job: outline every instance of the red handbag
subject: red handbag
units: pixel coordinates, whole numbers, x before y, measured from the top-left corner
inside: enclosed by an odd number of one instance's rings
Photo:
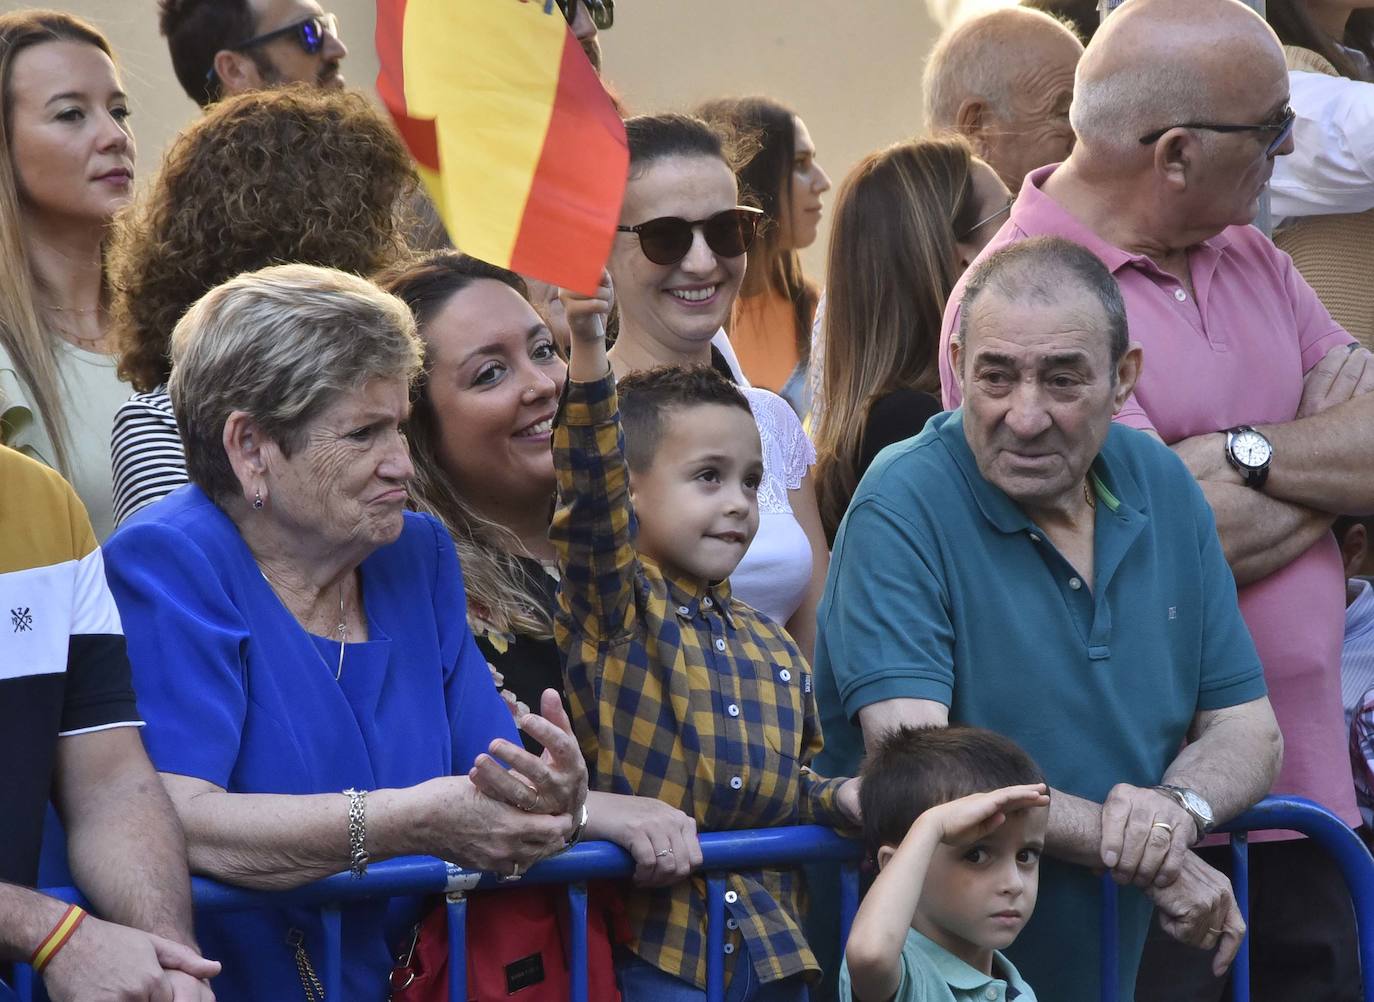
[[[467,998],[472,1002],[491,1002],[512,998],[525,1002],[569,1002],[571,923],[566,890],[562,885],[533,885],[525,887],[469,895],[467,902]],[[391,976],[391,1002],[446,1002],[448,998],[448,937],[446,901],[440,897],[418,924],[408,951],[399,958]],[[611,943],[626,941],[623,907],[613,885],[600,883],[589,885],[587,925],[588,998],[594,1002],[618,1002]]]

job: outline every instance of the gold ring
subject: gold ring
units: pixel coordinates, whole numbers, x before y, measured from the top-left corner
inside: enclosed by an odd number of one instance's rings
[[[539,793],[532,788],[526,787],[532,796],[529,803],[521,806],[521,810],[527,812],[531,812],[537,805],[539,801]]]
[[[1222,934],[1224,931],[1224,929],[1218,928],[1213,928],[1209,927],[1208,932],[1215,934]]]
[[[1172,825],[1162,821],[1154,821],[1151,826],[1151,828],[1159,828],[1165,830],[1171,837],[1174,830]]]
[[[672,848],[666,848],[656,851],[656,858],[662,858],[674,853]]]

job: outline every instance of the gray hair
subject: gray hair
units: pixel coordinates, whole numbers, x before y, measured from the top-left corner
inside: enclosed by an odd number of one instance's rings
[[[1166,62],[1146,62],[1123,68],[1104,76],[1093,73],[1093,63],[1086,59],[1079,64],[1069,118],[1077,141],[1094,151],[1128,156],[1143,151],[1139,138],[1156,130],[1190,121],[1204,121],[1216,115],[1215,98],[1202,78],[1203,70]]]
[[[1024,61],[1015,55],[1025,44],[1026,33],[1031,30],[1049,30],[1077,41],[1077,35],[1059,19],[1040,11],[1021,7],[996,8],[966,19],[947,29],[936,42],[926,63],[923,76],[924,109],[927,127],[933,131],[954,129],[960,105],[970,98],[980,98],[1001,114],[1009,112],[1013,80],[1009,68],[1020,68]]]
[[[1129,348],[1127,313],[1118,283],[1099,258],[1082,246],[1060,237],[1040,236],[1002,247],[983,260],[964,287],[958,335],[960,342],[966,343],[974,305],[988,291],[1012,301],[1051,305],[1061,304],[1070,299],[1065,286],[1066,279],[1092,295],[1105,314],[1111,370],[1113,382],[1117,366]]]
[[[405,303],[356,275],[312,265],[289,264],[242,274],[210,290],[189,309],[172,332],[172,372],[168,387],[186,455],[189,478],[219,504],[241,492],[223,445],[223,428],[232,411],[246,411],[287,457],[302,445],[307,424],[343,394],[377,378],[414,378],[424,351]]]

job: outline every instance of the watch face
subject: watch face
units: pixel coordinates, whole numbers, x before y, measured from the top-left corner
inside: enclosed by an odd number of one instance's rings
[[[1201,797],[1192,790],[1182,790],[1182,796],[1186,809],[1200,816],[1208,826],[1213,823],[1213,815],[1209,804]]]
[[[1231,454],[1241,465],[1253,469],[1260,469],[1270,461],[1272,454],[1272,446],[1262,434],[1252,430],[1237,433],[1233,438],[1231,444]]]

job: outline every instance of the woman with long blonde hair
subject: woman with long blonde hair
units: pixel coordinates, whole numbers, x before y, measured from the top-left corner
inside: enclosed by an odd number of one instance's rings
[[[847,175],[836,197],[829,252],[823,384],[826,407],[816,430],[818,499],[824,528],[831,543],[858,483],[869,464],[883,447],[919,433],[927,419],[940,411],[938,351],[942,313],[949,294],[960,275],[997,230],[1010,204],[1010,193],[997,176],[960,138],[944,137],[906,141],[868,155]]]
[[[72,483],[87,508],[98,537],[103,539],[112,527],[109,441],[113,415],[125,395],[115,371],[114,349],[107,328],[108,295],[103,248],[110,220],[132,197],[135,147],[128,121],[129,107],[106,37],[85,21],[58,11],[32,10],[0,15],[0,442],[55,467]]]

